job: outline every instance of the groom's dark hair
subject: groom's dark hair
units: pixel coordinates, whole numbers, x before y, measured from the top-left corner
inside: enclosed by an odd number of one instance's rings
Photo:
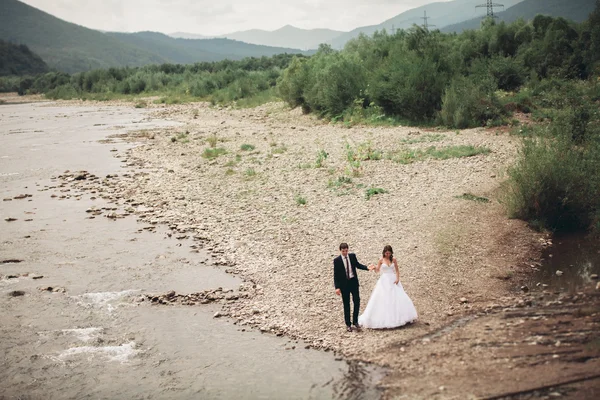
[[[347,243],[341,243],[339,247],[340,251],[344,249],[348,249],[349,247]]]

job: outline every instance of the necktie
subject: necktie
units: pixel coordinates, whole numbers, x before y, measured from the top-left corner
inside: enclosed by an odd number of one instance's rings
[[[346,266],[347,278],[350,279],[350,271],[349,269],[350,267],[347,255],[345,258],[346,260]]]

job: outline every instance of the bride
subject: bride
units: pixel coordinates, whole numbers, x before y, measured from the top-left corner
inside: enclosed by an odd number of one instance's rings
[[[392,246],[386,245],[383,250],[383,256],[379,261],[377,266],[373,268],[381,274],[371,295],[363,314],[359,318],[359,325],[368,328],[393,328],[402,326],[417,319],[417,312],[411,300],[405,292],[399,280],[399,270],[397,262],[393,255]]]

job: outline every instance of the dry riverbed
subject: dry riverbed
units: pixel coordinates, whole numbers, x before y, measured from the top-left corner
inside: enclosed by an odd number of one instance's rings
[[[516,392],[513,396],[597,396],[597,380],[589,377],[598,367],[598,296],[594,286],[570,295],[545,291],[542,286],[520,289],[543,249],[551,244],[546,236],[529,230],[523,222],[507,219],[499,200],[499,188],[517,152],[519,140],[501,131],[482,129],[455,131],[401,127],[346,127],[328,124],[273,103],[251,110],[216,109],[205,104],[150,106],[152,119],[177,123],[170,127],[151,127],[115,134],[103,140],[107,151],[123,140],[136,145],[111,152],[123,171],[108,176],[93,165],[58,173],[41,189],[58,201],[103,199],[113,206],[103,208],[89,203],[81,212],[89,218],[116,220],[137,217],[144,231],[166,231],[165,236],[188,247],[191,254],[210,252],[219,268],[241,281],[236,291],[194,290],[169,286],[169,274],[162,275],[163,284],[142,292],[143,303],[170,310],[220,305],[215,314],[240,327],[293,339],[293,350],[312,348],[335,352],[336,356],[388,368],[389,374],[380,382],[385,398],[476,398]],[[376,262],[384,245],[391,244],[400,263],[402,284],[419,311],[419,321],[402,329],[345,333],[340,299],[333,294],[332,260],[341,241],[347,242],[363,264]],[[456,146],[473,146],[487,151],[470,157],[440,159],[424,156],[432,145],[441,150]],[[361,271],[361,293],[363,310],[378,276]],[[60,107],[80,107],[84,103],[64,102]]]

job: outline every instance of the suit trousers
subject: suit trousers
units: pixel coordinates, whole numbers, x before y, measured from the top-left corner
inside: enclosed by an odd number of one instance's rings
[[[341,294],[343,302],[345,322],[347,326],[351,326],[350,311],[350,295],[352,295],[353,305],[352,324],[358,324],[358,319],[360,308],[360,304],[359,287],[358,280],[355,276],[355,278],[350,279],[345,287],[341,288]]]

